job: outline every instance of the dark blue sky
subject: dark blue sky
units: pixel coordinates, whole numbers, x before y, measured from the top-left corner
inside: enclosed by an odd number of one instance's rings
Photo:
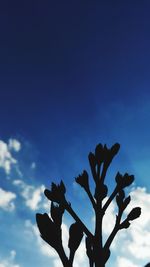
[[[98,142],[106,143],[110,146],[115,142],[121,143],[121,150],[119,158],[114,163],[115,168],[137,175],[137,186],[144,186],[150,191],[149,179],[150,167],[150,42],[150,19],[149,15],[150,1],[72,1],[9,1],[5,0],[0,2],[0,139],[7,143],[9,138],[18,139],[22,146],[18,159],[19,167],[22,173],[22,179],[29,185],[50,184],[50,179],[64,179],[68,187],[72,187],[72,179],[88,166],[87,157],[88,152],[93,149]],[[18,221],[28,218],[29,211],[23,209],[16,212]],[[9,180],[3,180],[3,189],[8,189]],[[37,163],[34,171],[28,167],[33,162]],[[17,194],[11,182],[9,189]],[[33,267],[33,262],[28,261],[27,266]],[[35,214],[29,216],[32,221]],[[11,177],[15,179],[12,172]],[[32,177],[31,181],[28,177]]]
[[[0,110],[0,120],[2,125],[1,136],[22,135],[36,143],[47,142],[51,145],[59,141],[61,132],[61,141],[68,142],[74,134],[80,137],[86,132],[93,132],[99,125],[104,123],[103,128],[108,127],[109,123],[105,118],[106,113],[112,113],[111,106],[117,104],[124,107],[133,107],[134,111],[148,99],[150,79],[149,75],[150,63],[150,26],[149,13],[150,3],[146,1],[124,1],[85,1],[62,1],[47,1],[43,3],[39,1],[6,1],[0,5],[0,40],[0,97],[1,101]],[[123,115],[116,112],[116,116],[123,121]]]
[[[149,13],[150,3],[146,1],[123,1],[86,1],[86,5],[83,1],[47,1],[43,3],[39,1],[6,1],[0,5],[0,40],[0,95],[1,103],[0,107],[1,137],[6,138],[12,136],[22,136],[34,143],[43,155],[48,147],[52,150],[60,150],[69,144],[70,147],[79,141],[83,142],[88,138],[94,144],[99,141],[107,142],[119,140],[125,142],[126,137],[121,138],[120,128],[124,127],[127,131],[126,119],[130,121],[129,126],[133,128],[133,120],[136,128],[131,132],[139,137],[137,131],[149,132],[148,118],[144,116],[144,125],[138,127],[141,122],[140,116],[143,106],[149,105],[150,67],[150,26]],[[117,128],[117,133],[114,133],[114,128]]]

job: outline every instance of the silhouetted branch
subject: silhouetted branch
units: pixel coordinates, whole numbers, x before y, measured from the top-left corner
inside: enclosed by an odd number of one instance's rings
[[[126,229],[130,226],[131,221],[139,217],[141,213],[141,209],[138,207],[132,209],[124,220],[121,222],[124,211],[131,201],[131,196],[125,197],[125,193],[124,189],[132,184],[134,180],[134,176],[126,173],[122,175],[118,172],[115,178],[116,186],[103,206],[103,200],[108,196],[108,188],[105,182],[107,171],[113,159],[118,152],[120,147],[117,143],[109,149],[104,145],[98,144],[95,149],[95,153],[90,152],[88,156],[95,187],[94,196],[92,195],[89,184],[89,177],[87,171],[84,170],[83,173],[76,178],[76,182],[86,191],[95,213],[95,232],[92,234],[73,209],[70,204],[66,199],[65,195],[66,191],[65,185],[62,181],[57,185],[54,183],[51,184],[51,190],[46,189],[44,192],[46,197],[51,201],[50,217],[46,214],[37,214],[36,217],[38,227],[42,238],[46,242],[56,250],[61,260],[64,267],[73,267],[73,263],[76,252],[81,242],[84,232],[86,236],[86,253],[89,260],[89,267],[104,267],[110,256],[110,247],[115,237],[119,230]],[[102,224],[105,213],[111,203],[116,198],[116,203],[118,207],[118,212],[114,226],[104,245],[103,240]],[[66,256],[62,242],[62,232],[61,228],[63,215],[66,210],[76,222],[70,226],[69,233],[69,237],[68,246],[70,251],[69,258]]]
[[[114,190],[106,202],[103,207],[103,211],[105,214],[105,212],[110,204],[117,194],[118,192],[118,187],[116,186]]]
[[[87,236],[92,239],[93,239],[93,235],[92,234],[84,224],[74,211],[71,206],[70,204],[69,206],[68,202],[65,206],[65,208],[68,212],[80,226],[81,227],[83,231],[86,235]]]

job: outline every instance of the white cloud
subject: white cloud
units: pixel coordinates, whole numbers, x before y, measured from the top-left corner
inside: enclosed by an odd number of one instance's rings
[[[140,266],[133,263],[132,262],[132,261],[126,258],[122,257],[117,257],[117,262],[116,266],[119,267],[124,267],[122,266],[127,267],[138,267]]]
[[[126,230],[122,230],[118,233],[112,246],[112,252],[117,255],[118,255],[117,260],[117,267],[125,266],[134,267],[143,266],[150,261],[150,214],[149,210],[150,204],[150,193],[147,192],[145,188],[138,187],[133,189],[130,194],[131,196],[131,200],[130,204],[127,208],[125,213],[127,214],[135,207],[141,207],[142,212],[140,217],[134,221],[131,222],[131,226]],[[104,224],[105,228],[105,232],[107,235],[109,230],[113,227],[113,223],[115,214],[115,208],[112,208],[106,217]]]
[[[46,188],[43,185],[35,189],[32,188],[30,192],[30,187],[28,192],[28,190],[25,192],[24,190],[24,196],[26,200],[26,204],[30,209],[34,210],[38,209],[39,203],[41,202],[44,189]],[[29,196],[30,198],[27,197]],[[30,194],[31,192],[31,196]]]
[[[2,210],[10,211],[14,210],[15,206],[13,200],[17,197],[15,196],[17,195],[12,192],[6,191],[1,188],[0,189],[0,208],[4,209]]]
[[[134,221],[129,229],[128,234],[125,241],[126,247],[127,245],[126,252],[128,253],[133,257],[138,260],[140,260],[144,262],[150,260],[150,214],[149,210],[150,204],[150,195],[146,190],[146,188],[142,188],[138,187],[131,192],[132,201],[127,210],[128,213],[133,207],[137,206],[141,207],[142,212],[140,218]]]
[[[26,220],[25,223],[25,230],[26,228],[25,233],[27,236],[28,234],[31,240],[31,237],[36,239],[36,242],[35,242],[38,246],[39,249],[43,255],[51,258],[54,258],[58,256],[54,249],[48,245],[48,244],[44,242],[40,236],[40,234],[37,226],[33,224],[32,223],[30,220]]]
[[[18,140],[14,139],[9,139],[8,143],[8,147],[10,150],[14,150],[15,152],[19,152],[21,148],[21,144]]]
[[[20,189],[20,194],[23,198],[25,201],[25,205],[31,209],[32,210],[36,210],[41,206],[45,207],[46,203],[43,199],[44,198],[44,194],[43,194],[45,187],[44,185],[38,186],[40,187],[34,187],[36,186],[26,184],[24,181],[20,180],[15,180],[14,179],[13,184],[19,187]]]
[[[14,260],[15,262],[16,253],[17,252],[13,250],[9,252],[11,253],[10,254],[7,259],[1,259],[0,257],[0,267],[22,267],[20,265],[16,264],[15,264]]]
[[[5,142],[1,140],[0,141],[0,168],[4,169],[4,170],[8,176],[9,173],[10,175],[11,168],[12,166],[17,164],[17,160],[12,156],[11,151],[11,150],[15,150],[13,151],[17,152],[19,151],[21,146],[19,142],[18,141],[14,139],[10,139],[8,142],[8,144]]]
[[[43,255],[51,258],[52,260],[52,267],[62,267],[62,264],[60,260],[58,255],[54,249],[45,243],[40,236],[39,230],[38,229],[36,225],[32,224],[30,220],[27,220],[25,223],[25,227],[28,232],[27,234],[27,232],[24,234],[32,235],[36,240],[36,242],[35,242],[38,246],[39,249]],[[78,267],[82,266],[83,267],[87,267],[88,265],[87,257],[86,257],[84,240],[83,239],[76,253],[74,263],[74,267]],[[67,256],[69,255],[68,243],[69,233],[69,229],[67,225],[68,224],[62,223],[62,240],[65,251]],[[30,238],[31,240],[31,235]]]

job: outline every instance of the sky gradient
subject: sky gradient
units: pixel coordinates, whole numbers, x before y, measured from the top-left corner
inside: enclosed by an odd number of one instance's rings
[[[87,157],[89,152],[94,150],[96,144],[101,143],[110,146],[117,142],[121,144],[121,149],[110,169],[108,182],[111,190],[113,186],[113,177],[118,170],[134,174],[136,178],[134,186],[131,190],[134,205],[143,205],[144,216],[138,224],[136,230],[139,235],[139,241],[135,239],[135,234],[133,230],[125,236],[120,236],[120,241],[116,241],[108,267],[113,264],[117,267],[137,267],[144,266],[149,260],[150,242],[142,240],[143,235],[150,236],[150,215],[148,214],[150,201],[150,97],[150,24],[149,13],[150,5],[149,1],[117,1],[62,1],[16,1],[7,1],[0,3],[0,121],[0,190],[1,194],[0,207],[0,233],[1,237],[0,246],[0,267],[45,267],[49,266],[59,267],[56,256],[46,248],[39,238],[35,223],[35,212],[48,212],[48,205],[43,196],[44,187],[49,187],[52,181],[59,182],[62,178],[68,189],[68,198],[73,204],[76,210],[85,196],[73,182],[75,177],[85,169],[89,170]],[[79,213],[89,220],[92,213],[84,206]],[[80,253],[75,267],[82,266],[87,266],[84,262],[84,254]],[[67,238],[67,229],[70,219],[66,215],[64,225],[65,238]],[[119,242],[124,242],[128,250],[119,249]],[[109,216],[113,216],[114,209],[112,205]],[[133,256],[133,247],[137,256]],[[81,251],[85,250],[82,244]],[[47,256],[49,252],[51,257]]]

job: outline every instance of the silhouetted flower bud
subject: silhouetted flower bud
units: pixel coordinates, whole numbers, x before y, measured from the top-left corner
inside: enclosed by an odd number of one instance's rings
[[[118,206],[121,210],[125,210],[128,204],[130,203],[131,198],[129,195],[126,199],[125,196],[124,190],[120,190],[117,195],[116,198],[116,202]]]
[[[88,174],[84,169],[83,173],[76,178],[75,179],[77,183],[87,191],[89,189]]]
[[[65,201],[65,194],[66,190],[63,182],[61,181],[62,182],[58,185],[57,185],[53,183],[52,182],[51,189],[52,190],[45,189],[44,193],[46,197],[50,200],[54,202],[61,203]]]
[[[96,183],[97,178],[96,173],[96,168],[97,162],[95,156],[91,151],[88,156],[89,161],[91,169],[92,175]]]
[[[57,226],[61,226],[63,213],[64,213],[64,208],[60,205],[55,205],[52,201],[51,204],[51,211],[50,209],[51,216],[54,222]]]
[[[101,164],[104,160],[104,149],[102,145],[103,144],[98,144],[95,149],[95,157],[98,164]]]
[[[58,247],[59,233],[54,223],[53,222],[46,213],[42,214],[37,213],[36,216],[36,220],[39,230],[41,234],[41,237],[51,246],[56,249]]]
[[[97,163],[95,156],[91,151],[88,156],[90,165],[92,169],[95,168],[95,167]]]
[[[141,214],[141,208],[139,207],[135,207],[137,208],[133,208],[127,217],[128,222],[129,221],[134,220],[140,216]]]
[[[116,202],[119,208],[120,206],[120,209],[123,205],[123,201],[125,197],[125,193],[124,190],[120,190],[117,195],[116,198]]]
[[[68,246],[71,252],[74,253],[78,248],[82,239],[83,235],[83,230],[82,230],[80,225],[76,222],[74,223],[70,226],[69,233],[69,239]]]
[[[129,195],[123,202],[123,209],[124,211],[130,202],[131,200],[131,197]]]
[[[103,150],[104,158],[104,162],[103,171],[104,169],[106,173],[106,169],[107,170],[115,155],[118,153],[120,146],[117,142],[116,144],[114,144],[109,150],[105,144]]]
[[[123,176],[118,172],[115,178],[116,182],[118,187],[120,187],[124,188],[132,184],[134,180],[134,176],[132,175],[128,175],[126,172]]]
[[[102,200],[107,196],[108,190],[107,186],[104,184],[98,184],[96,187],[94,197],[96,200],[100,199],[98,200]]]
[[[116,143],[111,147],[111,154],[113,158],[118,152],[120,148],[120,144]]]
[[[123,177],[118,171],[115,178],[117,184],[120,185],[122,182]]]

